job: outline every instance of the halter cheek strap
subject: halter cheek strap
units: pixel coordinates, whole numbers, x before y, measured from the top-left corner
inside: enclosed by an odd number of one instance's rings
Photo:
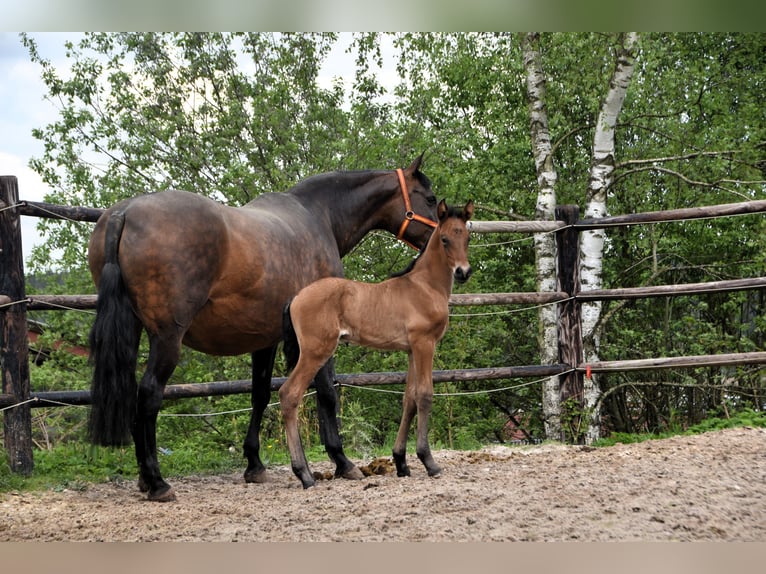
[[[403,171],[401,168],[396,170],[399,179],[400,187],[403,196],[405,207],[405,218],[396,237],[417,251],[419,249],[403,237],[411,221],[417,221],[430,227],[436,228],[438,223],[434,221],[415,213],[412,209],[409,193]]]

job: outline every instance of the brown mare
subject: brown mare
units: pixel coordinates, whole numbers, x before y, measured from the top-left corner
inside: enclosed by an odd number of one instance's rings
[[[439,224],[424,249],[407,270],[381,283],[371,284],[340,278],[325,278],[313,283],[300,291],[285,309],[285,351],[289,365],[296,365],[279,393],[293,470],[305,489],[315,484],[299,436],[297,409],[312,379],[320,368],[333,354],[341,341],[384,350],[408,351],[409,364],[401,421],[393,451],[398,476],[408,476],[410,471],[406,462],[407,437],[413,417],[418,414],[416,452],[431,477],[441,473],[431,454],[427,436],[433,393],[432,369],[435,347],[446,331],[448,324],[448,302],[454,281],[465,282],[472,273],[467,257],[469,235],[466,224],[474,212],[471,201],[461,210],[450,208],[442,200],[437,207]]]
[[[421,155],[406,170],[327,173],[308,178],[284,193],[265,193],[241,208],[227,207],[199,195],[176,190],[127,199],[109,208],[97,223],[89,243],[89,266],[98,290],[97,316],[90,335],[91,359],[94,365],[89,433],[96,444],[124,445],[133,437],[139,470],[139,486],[154,501],[174,500],[172,488],[161,476],[157,455],[156,424],[165,386],[179,361],[181,344],[214,356],[252,353],[252,416],[243,449],[248,462],[244,477],[247,482],[264,482],[266,470],[259,456],[261,418],[269,401],[276,348],[282,337],[282,310],[293,295],[318,278],[343,275],[341,259],[372,229],[387,230],[414,246],[423,246],[435,227],[436,201],[427,177],[420,171]],[[344,454],[336,420],[337,400],[331,359],[317,372],[316,383],[321,438],[339,476],[357,479],[363,475]],[[140,384],[136,387],[137,352],[142,329],[148,334],[150,348],[147,365]]]

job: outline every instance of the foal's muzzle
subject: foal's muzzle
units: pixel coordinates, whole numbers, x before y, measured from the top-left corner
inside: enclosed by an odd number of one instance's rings
[[[454,278],[457,282],[461,283],[465,283],[469,279],[473,272],[470,266],[466,268],[461,267],[457,267],[454,272]]]

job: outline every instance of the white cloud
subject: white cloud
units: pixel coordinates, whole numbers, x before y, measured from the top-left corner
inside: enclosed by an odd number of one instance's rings
[[[0,175],[15,175],[18,181],[19,200],[42,201],[49,187],[44,183],[38,174],[29,168],[21,157],[0,152]],[[33,246],[41,244],[43,240],[36,228],[39,219],[33,217],[21,216],[22,247],[25,261],[29,258]]]

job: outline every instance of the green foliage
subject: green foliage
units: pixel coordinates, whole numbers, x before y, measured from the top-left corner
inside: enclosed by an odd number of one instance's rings
[[[361,402],[354,400],[350,400],[343,403],[341,418],[341,434],[344,444],[344,448],[350,456],[357,456],[363,458],[369,458],[374,454],[377,445],[375,439],[377,428],[369,419],[364,407]]]

